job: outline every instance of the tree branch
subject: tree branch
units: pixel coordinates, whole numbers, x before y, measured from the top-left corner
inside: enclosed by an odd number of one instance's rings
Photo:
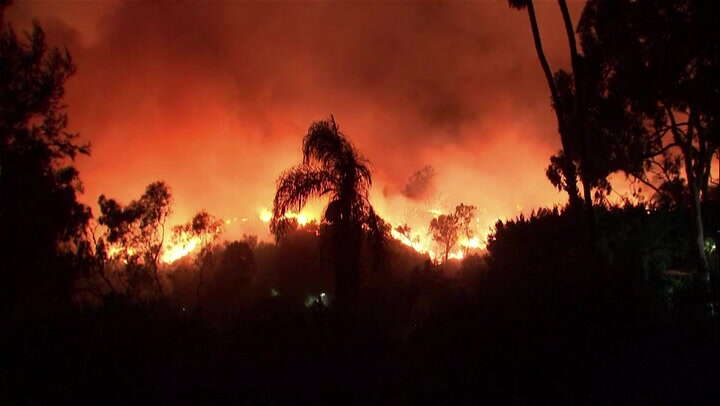
[[[662,193],[659,188],[658,188],[651,183],[647,180],[640,176],[633,174],[631,174],[631,176],[652,189],[658,194],[662,194]]]
[[[544,52],[534,7],[533,1],[529,0],[527,5],[528,15],[530,20],[531,28],[533,35],[534,43],[539,60],[549,88],[558,119],[558,123],[561,127],[563,125],[561,121],[562,117],[559,111],[561,111],[561,106],[556,85],[553,76],[552,72]]]
[[[673,142],[663,147],[659,150],[646,154],[642,156],[642,159],[645,160],[656,157],[656,156],[663,155],[665,152],[674,147],[679,147],[679,145],[678,144]]]

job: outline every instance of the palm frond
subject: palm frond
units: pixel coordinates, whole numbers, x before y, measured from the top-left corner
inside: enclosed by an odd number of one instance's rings
[[[356,162],[354,170],[358,185],[358,189],[361,190],[366,197],[372,184],[372,179],[371,172],[365,160],[361,159]]]
[[[314,160],[318,161],[323,167],[330,169],[342,164],[352,153],[352,148],[339,130],[333,118],[329,120],[323,120],[313,123],[308,130],[303,140],[303,163],[308,164]]]
[[[311,197],[319,197],[335,191],[335,183],[332,175],[321,168],[314,167],[310,165],[303,164],[284,172],[278,179],[276,193],[273,206],[273,215],[270,226],[272,233],[277,235],[279,221],[283,219],[286,213],[291,210],[300,211]]]

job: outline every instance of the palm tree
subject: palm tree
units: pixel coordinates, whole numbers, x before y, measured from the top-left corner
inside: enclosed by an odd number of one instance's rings
[[[273,208],[273,215],[270,225],[271,231],[279,241],[287,231],[286,213],[291,210],[300,211],[310,198],[328,197],[330,201],[324,212],[323,220],[328,226],[329,232],[333,233],[334,251],[336,307],[342,311],[350,309],[354,302],[359,280],[359,255],[362,233],[367,230],[373,236],[382,238],[382,223],[369,201],[368,196],[372,181],[368,163],[340,131],[333,117],[328,120],[313,122],[303,140],[303,160],[301,164],[286,171],[278,179]]]

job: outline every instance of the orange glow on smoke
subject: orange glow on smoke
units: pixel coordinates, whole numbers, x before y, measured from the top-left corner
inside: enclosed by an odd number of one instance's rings
[[[461,202],[478,206],[477,241],[460,242],[452,252],[455,257],[483,247],[487,224],[541,206],[548,206],[568,200],[544,178],[549,157],[561,147],[554,119],[525,18],[502,2],[443,2],[443,18],[428,19],[426,2],[354,2],[350,7],[342,2],[308,2],[288,13],[288,2],[209,2],[200,14],[180,2],[16,2],[8,17],[19,30],[32,28],[32,17],[37,17],[53,44],[68,48],[78,65],[77,73],[66,85],[70,129],[92,144],[92,156],[76,162],[86,191],[79,198],[98,214],[97,199],[102,193],[122,201],[134,200],[147,184],[161,179],[171,186],[175,203],[169,224],[180,224],[200,208],[225,219],[239,219],[228,223],[222,239],[233,241],[247,234],[271,242],[268,226],[277,176],[301,159],[301,140],[311,122],[334,114],[343,131],[371,164],[373,179],[370,200],[379,215],[394,226],[407,223],[413,229],[410,238],[393,235],[404,244],[434,256],[438,248],[426,231],[430,220]],[[567,52],[563,22],[554,5],[537,2],[537,11],[547,33],[546,52],[561,65]],[[198,251],[199,246],[191,241],[178,245],[165,244],[162,259],[168,263]],[[436,173],[426,188],[413,188],[409,181],[415,172],[429,165]],[[294,215],[300,225],[322,218],[322,204],[308,207]],[[571,13],[580,14],[583,2],[570,2]],[[391,70],[376,63],[390,60]],[[374,46],[380,37],[389,46]],[[346,53],[349,43],[357,52]]]

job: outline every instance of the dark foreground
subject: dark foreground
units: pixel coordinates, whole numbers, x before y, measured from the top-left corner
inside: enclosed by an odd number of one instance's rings
[[[711,322],[679,325],[677,319],[647,322],[625,319],[586,321],[571,319],[572,314],[585,318],[594,316],[578,311],[566,311],[567,320],[545,319],[500,307],[485,309],[456,296],[421,323],[387,319],[383,313],[359,315],[355,321],[338,321],[323,307],[292,311],[279,301],[267,301],[242,314],[197,317],[167,305],[108,305],[101,309],[77,311],[13,323],[2,333],[2,365],[0,380],[3,404],[25,404],[161,402],[165,404],[306,404],[331,402],[335,404],[531,404],[544,403],[579,404],[715,404],[718,395],[717,372],[719,356],[716,331]]]

